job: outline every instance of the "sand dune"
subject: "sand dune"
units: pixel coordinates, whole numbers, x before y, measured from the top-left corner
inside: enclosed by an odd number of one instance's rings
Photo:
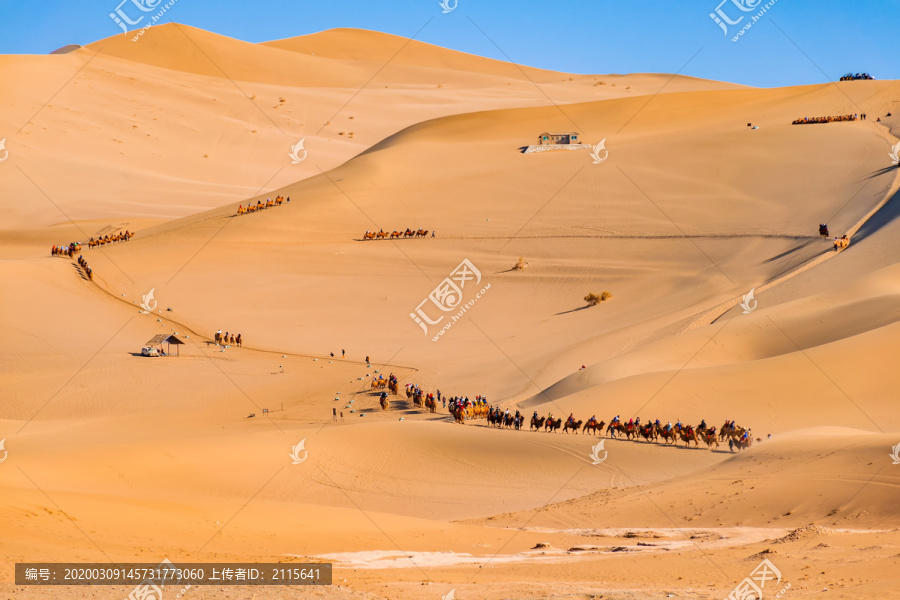
[[[763,90],[666,74],[572,75],[512,65],[371,31],[341,29],[254,45],[180,24],[151,27],[136,44],[121,35],[51,56],[0,56],[3,117],[10,154],[2,169],[4,223],[0,243],[0,324],[5,340],[0,355],[0,436],[9,455],[0,465],[2,561],[332,560],[338,585],[309,593],[323,597],[414,598],[445,596],[453,587],[461,598],[558,597],[723,597],[764,558],[772,557],[791,584],[790,596],[888,597],[896,583],[898,474],[888,457],[899,430],[893,350],[898,339],[897,173],[885,151],[896,141],[900,119],[792,127],[797,116],[888,111],[900,84],[883,80]],[[734,418],[761,440],[743,452],[608,439],[603,462],[593,465],[597,436],[493,429],[482,419],[456,425],[443,408],[428,414],[400,395],[382,412],[370,379],[387,374],[445,395],[487,395],[492,404],[542,414],[721,422]],[[490,288],[436,343],[409,314],[465,258]],[[90,282],[70,259],[47,256],[50,244],[135,229],[131,242],[82,251],[95,273]],[[609,159],[595,165],[588,150],[522,154],[541,132],[571,130],[593,145],[605,138]],[[183,339],[178,359],[140,357],[141,346],[161,332]],[[362,241],[364,231],[428,228],[425,239]],[[853,238],[848,250],[836,254],[815,232],[821,222]],[[236,207],[280,194],[291,203],[238,218]],[[210,339],[218,328],[243,335],[244,347],[219,347]],[[287,152],[303,137],[309,158],[293,166]],[[613,299],[586,309],[584,294],[604,291]],[[758,304],[748,314],[736,303],[753,288]],[[302,440],[308,456],[295,465],[289,451]],[[152,288],[157,305],[150,312],[139,305]],[[219,597],[226,592],[205,586],[195,597]]]

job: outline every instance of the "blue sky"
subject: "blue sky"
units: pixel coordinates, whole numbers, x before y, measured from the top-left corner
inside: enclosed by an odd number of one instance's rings
[[[774,5],[735,43],[730,38],[770,0],[725,0],[720,9],[732,22],[743,16],[741,23],[730,27],[727,37],[709,16],[722,0],[553,0],[459,0],[456,9],[444,15],[437,0],[243,0],[177,0],[165,18],[254,43],[295,36],[337,27],[352,27],[383,31],[424,41],[458,50],[538,67],[578,73],[681,72],[688,75],[765,87],[819,83],[836,79],[847,71],[868,72],[880,79],[900,79],[896,26],[900,21],[900,3],[896,0],[774,0]],[[109,16],[123,0],[0,0],[0,54],[43,54],[70,43],[87,44],[122,32]],[[135,18],[141,13],[127,0],[121,9]],[[735,2],[756,8],[751,12],[740,11]]]

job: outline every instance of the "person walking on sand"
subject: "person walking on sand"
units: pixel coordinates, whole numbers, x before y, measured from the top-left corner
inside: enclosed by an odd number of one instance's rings
[[[236,343],[238,347],[242,346],[242,337],[240,333],[238,333],[236,339]]]
[[[370,362],[369,356],[366,356],[366,361],[367,365],[371,363]]]
[[[334,358],[334,353],[332,352],[330,352],[330,357],[333,358]]]
[[[333,422],[337,422],[337,412],[336,408],[333,408]]]
[[[345,355],[346,353],[344,349],[342,349],[342,358],[345,358]]]

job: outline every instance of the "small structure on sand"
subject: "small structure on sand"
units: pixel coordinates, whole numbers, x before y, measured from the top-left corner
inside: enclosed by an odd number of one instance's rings
[[[146,347],[158,347],[162,355],[171,356],[170,348],[171,344],[176,346],[176,356],[180,356],[179,347],[185,343],[173,334],[158,334],[146,343]],[[165,352],[161,351],[164,343],[166,347]]]
[[[565,132],[561,133],[545,132],[538,136],[538,140],[537,144],[525,147],[522,153],[528,153],[541,152],[555,150],[573,150],[591,148],[591,145],[580,143],[580,135],[576,132]]]

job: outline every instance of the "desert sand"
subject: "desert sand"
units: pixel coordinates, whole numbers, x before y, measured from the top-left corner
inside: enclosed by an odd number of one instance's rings
[[[723,598],[765,558],[779,567],[786,598],[890,598],[900,581],[900,467],[889,456],[900,440],[896,351],[900,335],[899,173],[887,154],[900,133],[900,117],[884,117],[900,94],[896,81],[859,81],[768,90],[668,74],[578,75],[522,67],[370,31],[343,29],[254,45],[176,23],[152,27],[136,44],[121,35],[49,56],[0,56],[0,124],[10,156],[0,165],[0,332],[0,434],[7,456],[0,465],[0,587],[8,598],[126,597],[129,588],[15,586],[15,562],[275,562],[332,561],[335,585],[319,588],[191,588],[185,598],[443,598],[453,590],[456,598]],[[448,396],[486,395],[492,407],[564,417],[721,424],[734,419],[757,440],[746,450],[642,441],[577,433],[500,429],[479,418],[458,425],[443,406],[430,413],[406,398],[407,383]],[[438,325],[424,332],[409,316],[465,258],[479,273],[462,291],[470,308],[435,341]],[[605,139],[606,160],[593,161],[590,150],[521,153],[544,132],[576,132],[591,146]],[[89,280],[73,259],[50,256],[50,246],[125,231],[137,232],[130,241],[81,251],[94,273]],[[141,346],[158,333],[178,335],[180,357],[141,357]],[[401,392],[384,412],[370,382],[396,374]],[[869,120],[795,127],[795,117],[859,113]],[[425,237],[364,241],[365,231],[429,230]],[[819,222],[852,241],[841,253],[816,233]],[[239,217],[236,208],[278,196],[291,202]],[[242,347],[212,342],[218,329],[243,335]],[[588,308],[583,296],[605,291],[612,298]],[[307,457],[296,465],[289,454],[302,439]],[[304,159],[294,165],[289,153],[302,138]],[[753,289],[752,312],[741,305]],[[140,307],[153,289],[152,310]]]

